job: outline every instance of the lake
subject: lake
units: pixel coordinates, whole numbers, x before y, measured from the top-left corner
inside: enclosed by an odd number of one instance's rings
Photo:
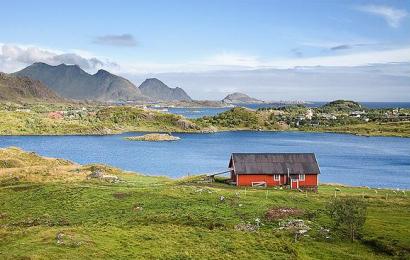
[[[176,142],[138,142],[126,141],[122,137],[144,134],[142,133],[128,133],[119,135],[99,136],[0,136],[0,147],[17,146],[29,151],[34,151],[44,156],[64,158],[83,164],[92,163],[103,163],[129,170],[154,175],[164,175],[172,177],[178,177],[194,174],[225,171],[232,152],[315,152],[322,172],[318,180],[322,182],[342,183],[359,186],[382,187],[406,189],[410,189],[410,138],[380,137],[365,137],[343,134],[290,132],[262,132],[240,131],[237,132],[224,132],[208,134],[174,134],[182,139]]]

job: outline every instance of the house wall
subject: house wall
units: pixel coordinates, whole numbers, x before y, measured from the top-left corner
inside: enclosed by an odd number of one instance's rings
[[[247,175],[243,174],[237,176],[238,182],[237,181],[237,186],[252,186],[252,182],[266,182],[268,186],[275,186],[284,185],[286,181],[286,175],[281,175],[280,177],[280,181],[275,181],[273,175],[259,174],[249,174]],[[315,174],[306,174],[305,177],[305,181],[299,181],[299,187],[310,186],[317,186],[317,175]]]
[[[299,179],[299,187],[308,186],[317,186],[318,183],[317,182],[318,178],[316,174],[306,174],[305,177],[305,181],[300,181]]]
[[[240,186],[252,186],[252,182],[266,182],[268,186],[275,186],[279,185],[279,181],[274,181],[273,175],[257,174],[250,174],[248,175],[238,175],[238,181],[237,185]]]

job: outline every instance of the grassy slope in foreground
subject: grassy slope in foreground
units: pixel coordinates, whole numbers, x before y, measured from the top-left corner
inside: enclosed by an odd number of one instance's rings
[[[151,177],[127,173],[115,168],[104,166],[80,166],[64,160],[47,159],[13,148],[0,150],[0,258],[56,258],[60,259],[97,258],[156,258],[177,259],[200,258],[229,259],[270,259],[274,258],[287,259],[385,259],[400,255],[404,257],[410,250],[410,202],[407,195],[386,190],[375,191],[371,189],[340,187],[339,196],[363,196],[368,204],[368,215],[362,240],[351,243],[335,239],[325,240],[318,231],[330,223],[323,209],[333,196],[335,187],[321,185],[318,194],[309,193],[307,198],[303,192],[269,189],[267,196],[266,190],[237,188],[218,183],[209,184],[196,182],[194,178],[173,181],[162,177]],[[275,207],[292,207],[304,210],[302,219],[311,221],[309,235],[294,243],[292,234],[277,230],[278,223],[265,218],[266,210]],[[99,179],[87,179],[88,174],[97,169],[111,175],[117,176],[123,181],[112,183]],[[255,223],[256,218],[261,219],[263,226],[256,232],[237,231],[234,227],[241,223]],[[224,201],[219,200],[221,196],[225,197]]]

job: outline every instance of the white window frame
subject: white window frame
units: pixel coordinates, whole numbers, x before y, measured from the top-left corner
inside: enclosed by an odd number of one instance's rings
[[[278,174],[274,174],[274,178],[273,176],[274,180],[275,181],[280,181],[280,175]]]
[[[305,181],[305,174],[299,174],[299,180],[301,181]]]

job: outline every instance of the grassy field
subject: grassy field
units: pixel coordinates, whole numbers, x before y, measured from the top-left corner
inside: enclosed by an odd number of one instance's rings
[[[375,123],[370,123],[339,126],[329,127],[324,126],[316,127],[309,127],[300,129],[304,131],[323,132],[333,132],[346,133],[358,135],[371,136],[383,136],[406,137],[410,137],[410,122],[397,122],[379,123]]]
[[[71,259],[120,258],[195,259],[202,258],[225,259],[368,259],[407,258],[410,251],[410,200],[407,193],[385,190],[377,190],[364,188],[338,187],[337,197],[353,196],[361,198],[368,203],[368,214],[363,234],[360,240],[353,242],[341,240],[330,231],[328,240],[321,232],[321,228],[329,228],[330,221],[324,209],[334,196],[336,186],[321,185],[317,194],[275,189],[248,189],[232,187],[222,183],[204,183],[201,176],[176,180],[160,177],[151,177],[122,171],[108,166],[96,165],[81,166],[68,161],[43,158],[35,154],[24,152],[16,148],[0,150],[0,258],[5,259]],[[303,219],[310,228],[306,236],[300,238],[295,242],[292,230],[278,229],[280,220],[269,218],[266,211],[283,207],[299,209],[301,213],[297,216],[283,216],[282,219]],[[92,172],[105,173],[96,176],[90,177]]]

